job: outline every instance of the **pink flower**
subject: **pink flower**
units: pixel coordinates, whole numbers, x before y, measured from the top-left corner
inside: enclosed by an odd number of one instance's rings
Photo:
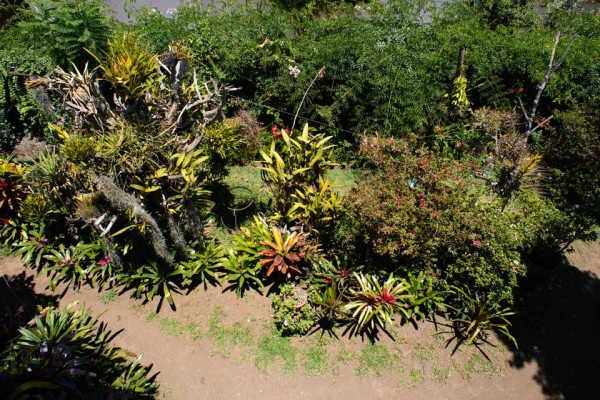
[[[475,240],[473,242],[473,246],[478,247],[482,246],[481,245],[481,243],[479,241]]]
[[[111,258],[108,254],[104,256],[103,259],[99,260],[97,263],[98,265],[103,266],[109,264],[111,262]]]
[[[400,199],[396,199],[398,200],[395,200],[395,204],[398,205],[402,205],[402,201]]]
[[[425,207],[426,205],[426,201],[421,201],[419,206],[421,207]]]

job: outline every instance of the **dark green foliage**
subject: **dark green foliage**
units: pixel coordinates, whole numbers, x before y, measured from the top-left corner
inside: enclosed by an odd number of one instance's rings
[[[261,7],[232,6],[223,10],[203,10],[200,6],[180,7],[173,19],[142,11],[137,27],[157,51],[164,51],[171,42],[178,40],[189,47],[200,73],[210,69],[222,80],[242,88],[236,95],[253,102],[240,101],[238,105],[252,109],[264,122],[290,124],[307,89],[324,66],[324,73],[311,86],[299,115],[348,131],[333,129],[329,132],[340,142],[356,143],[357,139],[352,132],[384,132],[400,135],[412,132],[427,132],[437,125],[444,126],[457,118],[449,112],[447,94],[455,76],[458,49],[463,43],[466,47],[464,70],[467,81],[467,95],[473,108],[488,106],[512,108],[517,105],[517,89],[523,88],[522,97],[526,105],[530,103],[546,70],[554,33],[545,27],[527,5],[501,0],[484,1],[480,9],[456,1],[437,10],[429,9],[432,21],[425,24],[419,17],[423,13],[424,2],[399,0],[382,5],[373,4],[368,12],[350,8],[336,14],[335,18],[297,19],[294,12],[267,10]],[[561,108],[584,104],[597,105],[599,93],[597,59],[592,55],[600,44],[595,33],[597,18],[580,17],[581,23],[570,26],[570,31],[586,26],[563,66],[548,84],[539,115],[547,116],[552,107],[559,104]],[[298,75],[292,74],[291,68],[299,68]],[[290,113],[281,115],[276,109]]]
[[[10,151],[19,141],[23,136],[41,136],[47,121],[54,121],[53,112],[46,107],[36,104],[36,94],[26,90],[24,83],[26,78],[22,76],[10,75],[15,72],[27,75],[44,75],[53,69],[53,63],[50,57],[40,53],[30,46],[14,26],[6,26],[0,35],[0,151]],[[38,92],[38,98],[44,95]]]
[[[149,375],[150,368],[140,365],[139,358],[132,360],[132,354],[124,350],[111,346],[110,342],[114,336],[83,306],[77,308],[73,304],[62,310],[48,308],[36,317],[31,326],[21,328],[17,337],[13,339],[2,355],[0,366],[0,389],[4,394],[18,398],[25,396],[38,396],[45,399],[64,398],[78,398],[83,395],[92,396],[107,396],[103,398],[136,398],[147,399],[156,397],[158,386]]]
[[[81,66],[89,59],[86,49],[96,53],[105,47],[106,39],[109,34],[110,21],[106,4],[99,0],[64,0],[59,2],[52,0],[30,0],[26,2],[29,7],[23,9],[19,26],[28,42],[40,52],[52,58],[54,63],[65,67],[71,62]]]
[[[554,183],[551,187],[551,193],[555,202],[560,209],[571,210],[572,218],[578,222],[575,237],[592,238],[590,230],[591,225],[600,223],[600,171],[598,167],[600,160],[600,118],[592,113],[577,110],[557,113],[557,128],[545,134],[547,137],[542,145],[546,162],[552,170]]]

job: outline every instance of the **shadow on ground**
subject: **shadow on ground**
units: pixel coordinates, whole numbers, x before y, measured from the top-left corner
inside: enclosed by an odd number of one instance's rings
[[[585,399],[597,392],[598,371],[600,371],[600,281],[595,273],[573,267],[563,255],[552,259],[539,260],[530,266],[529,276],[521,284],[517,294],[515,307],[519,312],[513,319],[513,333],[519,344],[519,350],[514,350],[512,365],[516,368],[522,368],[524,364],[534,361],[538,364],[538,371],[534,378],[540,384],[547,399]]]
[[[7,341],[14,337],[18,334],[18,328],[25,325],[37,314],[37,310],[36,306],[44,307],[51,304],[57,304],[59,296],[36,292],[34,278],[32,275],[27,276],[26,272],[24,271],[16,275],[0,275],[0,349],[2,349]]]

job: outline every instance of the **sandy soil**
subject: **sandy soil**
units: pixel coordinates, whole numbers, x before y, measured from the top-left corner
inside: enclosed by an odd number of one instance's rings
[[[578,398],[584,388],[577,388],[576,380],[562,382],[559,374],[547,367],[566,361],[560,359],[548,362],[545,355],[524,339],[525,350],[513,352],[500,343],[498,349],[488,348],[495,365],[491,370],[481,369],[465,374],[449,366],[468,365],[468,358],[478,351],[471,348],[452,356],[434,329],[433,324],[421,324],[418,331],[409,326],[394,329],[396,343],[383,336],[381,344],[395,348],[404,359],[402,368],[384,368],[380,375],[356,376],[357,360],[341,365],[334,374],[331,370],[314,377],[302,369],[304,361],[300,359],[298,369],[290,374],[282,373],[276,363],[269,373],[257,367],[253,348],[231,346],[231,353],[224,355],[210,335],[193,335],[192,332],[207,332],[215,308],[220,307],[226,315],[223,319],[227,325],[236,322],[251,329],[257,339],[265,334],[264,328],[270,317],[270,304],[267,298],[252,294],[239,301],[233,293],[223,293],[215,288],[197,290],[187,296],[176,295],[177,312],[163,306],[158,315],[154,313],[156,303],[143,304],[124,295],[107,302],[105,294],[85,287],[80,292],[66,289],[61,299],[44,289],[48,278],[42,277],[32,280],[30,272],[24,270],[20,261],[13,258],[0,259],[0,270],[12,285],[11,289],[24,301],[31,298],[33,302],[58,301],[62,306],[74,301],[83,302],[98,313],[104,312],[101,318],[113,332],[120,331],[114,343],[144,357],[144,362],[153,364],[161,386],[161,398],[174,400],[195,399],[385,399],[484,399],[520,400]],[[600,246],[580,245],[570,259],[590,279],[597,283],[600,270]],[[342,338],[329,347],[342,346],[358,354],[369,344],[356,339]],[[0,282],[0,301],[15,301],[4,282]],[[175,335],[164,327],[163,321],[177,321],[177,326],[187,328]],[[415,357],[415,349],[432,348],[434,353],[422,359]],[[591,302],[592,324],[598,325],[598,303]],[[597,340],[578,352],[599,353]],[[410,381],[408,371],[421,371],[421,378]],[[294,343],[300,350],[310,342],[299,340]],[[585,335],[588,329],[583,325],[576,335]],[[598,300],[597,285],[589,294]],[[436,374],[445,370],[446,376],[441,380]],[[568,357],[580,357],[577,353]]]

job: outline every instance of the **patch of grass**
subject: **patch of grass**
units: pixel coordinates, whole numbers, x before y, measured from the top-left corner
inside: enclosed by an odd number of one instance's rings
[[[261,172],[258,168],[251,166],[232,166],[229,170],[229,175],[224,179],[224,183],[231,189],[233,188],[233,193],[236,194],[236,190],[240,187],[247,189],[251,193],[255,203],[252,208],[259,211],[263,211],[269,208],[274,202],[274,197],[269,193],[265,189],[263,181],[261,177]],[[238,196],[246,196],[248,195],[243,193],[247,190],[238,190]]]
[[[158,314],[156,312],[152,311],[150,311],[146,316],[146,322],[149,323],[151,322],[158,317]]]
[[[116,289],[111,289],[107,291],[105,291],[101,294],[100,299],[103,304],[110,304],[115,302],[118,301],[118,293]]]
[[[364,348],[358,360],[359,364],[356,370],[357,376],[381,376],[386,371],[398,369],[403,369],[399,359],[390,352],[386,346],[374,344],[370,344]]]
[[[424,376],[422,371],[417,369],[413,369],[409,371],[410,385],[413,386],[413,387],[423,383],[424,380]]]
[[[444,384],[447,383],[448,380],[451,374],[451,372],[450,367],[434,367],[433,370],[433,379],[437,381]]]
[[[453,361],[453,368],[466,380],[471,380],[475,374],[484,373],[487,377],[498,376],[502,376],[503,374],[502,368],[498,367],[492,362],[486,359],[477,353],[473,353],[467,361],[463,364],[457,361]]]
[[[184,330],[192,334],[196,331],[197,324],[193,322],[189,322],[184,326]]]
[[[235,346],[242,345],[248,347],[252,346],[254,343],[254,336],[252,331],[249,326],[243,326],[241,322],[236,322],[230,327],[224,326],[222,321],[226,315],[221,307],[216,307],[211,315],[209,322],[209,327],[208,336],[215,342],[215,351],[223,357],[228,358],[231,352],[231,348]]]
[[[143,310],[144,306],[143,305],[138,303],[134,303],[131,307],[131,310],[135,312],[136,313],[138,313]]]
[[[434,344],[425,345],[418,343],[413,347],[412,354],[412,358],[421,362],[423,365],[429,361],[433,360],[434,356]]]
[[[292,344],[289,337],[282,337],[275,333],[269,335],[263,336],[259,341],[255,357],[255,364],[260,370],[266,373],[270,372],[275,361],[280,361],[281,365],[281,369],[283,373],[288,375],[294,373],[297,368],[297,349]]]
[[[306,371],[308,376],[318,376],[323,374],[327,371],[329,362],[329,355],[326,346],[319,346],[306,349],[304,356],[304,367]]]
[[[350,169],[346,169],[336,168],[326,172],[325,178],[330,180],[332,184],[332,189],[336,192],[342,197],[345,197],[356,185],[356,181],[358,173],[356,170]]]
[[[332,371],[335,376],[339,375],[340,371],[340,365],[348,365],[348,363],[356,358],[356,354],[352,351],[350,351],[345,348],[340,348],[332,362]]]
[[[160,319],[159,323],[159,327],[161,331],[164,335],[175,337],[182,337],[184,333],[183,329],[181,325],[178,321],[171,317],[171,318]]]

